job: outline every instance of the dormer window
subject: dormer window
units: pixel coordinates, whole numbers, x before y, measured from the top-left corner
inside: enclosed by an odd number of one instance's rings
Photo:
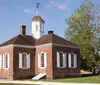
[[[38,31],[38,25],[36,23],[36,31]]]
[[[43,24],[39,25],[41,26],[41,32],[43,32],[44,31],[43,26]]]

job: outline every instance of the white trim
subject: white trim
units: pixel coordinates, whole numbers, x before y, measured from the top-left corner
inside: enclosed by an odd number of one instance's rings
[[[46,46],[52,46],[52,43],[47,43],[49,44],[46,44],[35,46],[36,48]]]
[[[74,54],[74,68],[77,68],[77,54]]]
[[[75,48],[80,48],[80,47],[68,45],[58,44],[52,43],[53,46],[57,46],[64,47]]]
[[[34,48],[34,46],[24,45],[13,44],[14,47],[18,47],[29,48]]]
[[[71,53],[68,53],[68,67],[71,68]]]
[[[66,68],[67,64],[65,63],[67,62],[66,58],[67,60],[66,56],[67,58],[66,54],[67,54],[65,51],[64,56],[64,61],[63,59],[64,64],[64,68]]]
[[[22,55],[23,54],[19,53],[19,68],[22,68]]]
[[[13,46],[13,44],[9,44],[11,45],[8,45],[0,47],[0,49],[3,49],[8,48],[12,46]]]
[[[59,52],[57,52],[57,67],[59,68],[60,67],[60,63]]]
[[[27,68],[30,68],[30,62],[31,64],[30,59],[30,54],[26,55],[28,56],[27,63]]]
[[[58,46],[63,47],[76,48],[80,48],[80,47],[68,45],[59,44],[53,43],[48,43],[46,44],[34,46],[24,45],[13,44],[0,47],[0,49],[7,48],[11,46],[16,47],[31,48],[36,48],[34,47],[38,48],[36,47],[49,46]]]

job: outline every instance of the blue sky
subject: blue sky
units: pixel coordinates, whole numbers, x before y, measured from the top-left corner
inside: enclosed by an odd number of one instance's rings
[[[22,25],[26,25],[27,27],[27,34],[30,35],[31,35],[31,20],[36,14],[36,2],[39,2],[40,4],[39,10],[39,14],[45,21],[45,33],[46,35],[49,30],[53,30],[55,34],[60,35],[58,36],[64,37],[64,33],[65,29],[67,26],[65,22],[65,18],[66,18],[70,17],[72,13],[73,13],[76,8],[79,8],[83,0],[0,0],[0,44],[9,39],[19,34],[20,32],[20,26]],[[100,4],[100,0],[93,0],[91,1],[95,4]]]

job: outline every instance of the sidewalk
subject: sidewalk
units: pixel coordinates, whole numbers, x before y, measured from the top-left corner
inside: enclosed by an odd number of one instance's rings
[[[20,80],[12,81],[4,80],[0,80],[0,83],[8,83],[21,84],[30,84],[43,85],[100,85],[100,84],[94,84],[90,83],[92,84],[86,83],[64,83],[56,82],[58,83],[54,82],[49,82],[37,81],[18,81]]]

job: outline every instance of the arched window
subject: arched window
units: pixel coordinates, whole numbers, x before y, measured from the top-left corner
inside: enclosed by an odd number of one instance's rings
[[[24,53],[19,53],[19,68],[26,69],[30,68],[30,54]]]
[[[42,53],[41,56],[41,67],[44,67],[44,53]]]
[[[42,53],[38,53],[38,67],[41,68],[46,68],[47,66],[47,62],[46,58],[47,60],[46,52],[40,52]]]
[[[74,67],[74,54],[72,52],[71,57],[71,67]]]
[[[66,57],[66,51],[65,53],[61,52],[57,52],[57,67],[60,68],[65,68],[66,66],[66,60],[67,62]]]
[[[22,54],[22,68],[27,68],[27,54],[23,53],[25,54]]]
[[[63,64],[64,61],[63,60],[64,56],[63,58],[63,53],[59,53],[60,61],[60,67],[63,67],[64,62]]]
[[[77,68],[77,54],[73,53],[69,53],[68,56],[68,63],[69,61],[68,65],[69,63],[69,68]]]

